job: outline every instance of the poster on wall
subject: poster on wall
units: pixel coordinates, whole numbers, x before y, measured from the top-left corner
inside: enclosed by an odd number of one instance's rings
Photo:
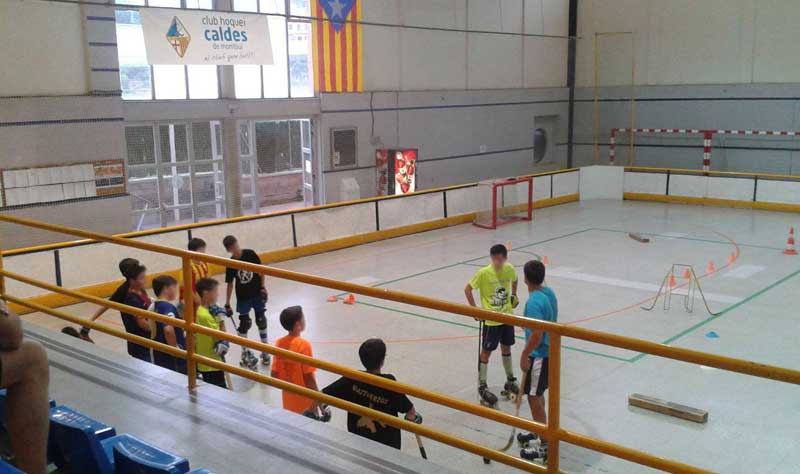
[[[389,195],[401,195],[415,192],[417,189],[417,149],[378,149],[376,152],[376,182],[377,186],[376,193],[378,196]]]
[[[194,65],[273,64],[272,53],[267,16],[228,12],[195,11],[171,9],[141,9],[140,13],[145,43],[148,64]]]

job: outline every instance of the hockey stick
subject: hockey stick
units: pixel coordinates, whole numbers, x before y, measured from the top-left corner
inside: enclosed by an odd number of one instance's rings
[[[521,382],[515,403],[515,416],[519,417],[522,399],[525,394],[525,387],[527,380],[528,372],[524,371],[521,376]],[[513,444],[517,429],[516,426],[512,426],[512,431],[507,442],[505,446],[500,449],[501,452],[505,452],[509,450]]]
[[[416,441],[422,458],[426,460],[428,459],[427,456],[426,451],[421,438],[418,434],[415,434]]]

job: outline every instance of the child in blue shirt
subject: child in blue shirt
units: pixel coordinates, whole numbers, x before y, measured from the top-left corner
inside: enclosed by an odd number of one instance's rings
[[[549,347],[549,334],[543,331],[525,328],[526,344],[521,355],[520,366],[522,371],[527,374],[524,391],[528,396],[528,403],[534,421],[547,424],[544,395],[548,387]],[[524,316],[529,318],[552,322],[557,322],[558,306],[555,294],[550,288],[543,285],[545,277],[545,265],[539,261],[528,261],[524,267],[525,282],[529,291],[529,296],[525,305]],[[519,433],[518,438],[519,442],[528,446],[520,452],[522,458],[529,460],[540,458],[546,458],[547,448],[547,440],[541,440],[538,447],[532,446],[532,442],[539,437],[533,433]]]
[[[176,279],[168,275],[162,275],[153,279],[152,285],[156,298],[152,310],[157,313],[174,318],[178,318],[179,313],[176,307],[172,302],[176,300],[178,293],[178,283]],[[152,320],[151,325],[151,339],[175,347],[183,349],[185,345],[185,338],[182,329],[174,327],[164,323]],[[184,360],[163,352],[153,350],[153,362],[159,366],[182,373],[186,373],[186,365]]]

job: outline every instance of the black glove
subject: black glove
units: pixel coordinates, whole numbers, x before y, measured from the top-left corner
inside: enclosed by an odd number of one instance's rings
[[[225,312],[227,316],[232,318],[234,314],[234,312],[230,304],[227,304],[223,307],[225,308]]]

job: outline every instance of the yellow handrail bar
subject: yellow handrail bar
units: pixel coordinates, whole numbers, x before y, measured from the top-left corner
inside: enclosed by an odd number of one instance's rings
[[[101,298],[85,293],[61,287],[48,283],[30,278],[23,275],[5,270],[0,267],[0,275],[26,284],[69,296],[79,300],[84,300],[91,303],[108,308],[158,321],[176,327],[186,330],[188,323],[183,320],[170,317],[151,311],[146,310]]]
[[[3,293],[0,297],[6,300],[59,318],[67,321],[106,333],[130,342],[186,359],[187,355],[187,351],[146,338],[128,333],[126,331],[117,329],[92,321],[88,320],[60,311],[53,309],[43,305]]]
[[[496,413],[492,410],[408,385],[390,381],[344,367],[304,356],[195,324],[191,313],[184,324],[188,340],[199,332],[364,381],[376,385],[440,403],[473,414],[544,434],[551,443],[553,457],[549,458],[547,472],[558,472],[558,442],[564,441],[652,467],[679,473],[704,473],[708,471],[561,429],[559,425],[560,401],[560,337],[571,337],[588,341],[775,380],[800,384],[799,371],[653,343],[648,341],[570,326],[522,318],[411,294],[364,286],[301,273],[132,240],[0,214],[0,220],[41,229],[68,234],[174,256],[181,258],[185,289],[191,290],[191,260],[202,261],[295,281],[438,310],[475,318],[550,332],[554,349],[551,353],[551,386],[550,423],[547,427],[516,417]],[[405,426],[406,421],[396,419],[387,423],[507,464],[536,472],[544,472],[538,467],[500,452],[425,427]],[[215,367],[328,403],[328,396],[297,386],[199,356],[190,349],[180,356]],[[2,269],[2,254],[0,254],[0,287],[6,276],[62,294],[69,292],[88,300],[87,295],[40,282]],[[9,300],[73,322],[82,320],[28,301],[9,296]],[[345,410],[379,419],[365,408],[356,405]],[[186,306],[192,308],[192,291],[185,291]],[[112,302],[92,297],[95,303],[110,307]],[[156,343],[140,337],[143,346],[154,347]],[[348,402],[339,400],[331,405],[341,407]],[[195,382],[190,374],[189,384],[191,389]],[[93,322],[89,327],[104,327]],[[129,312],[134,313],[127,306],[121,305]]]
[[[489,320],[515,326],[546,331],[550,333],[682,361],[800,385],[800,371],[682,348],[678,348],[639,339],[571,326],[514,316],[470,306],[397,291],[366,286],[269,266],[259,265],[140,241],[123,239],[99,233],[50,224],[9,215],[0,214],[0,220],[50,231],[85,237],[148,251],[170,255],[181,258],[186,257],[190,259],[253,272],[289,280],[427,308],[461,315],[483,320]]]
[[[510,464],[508,455],[444,433],[432,434],[430,429],[379,412],[383,416],[378,416],[370,409],[356,405],[360,410],[348,408],[350,403],[311,390],[238,367],[197,355],[189,356],[188,352],[94,322],[85,320],[56,309],[9,295],[3,294],[4,299],[71,322],[89,327],[144,346],[163,351],[184,359],[202,363],[256,381],[293,392],[324,403],[357,413],[444,443],[531,472],[549,472],[541,467],[510,456],[514,462]],[[663,469],[673,473],[704,474],[711,472],[685,464],[650,455],[646,453],[564,430],[535,430],[549,433],[556,444],[559,439],[658,469]],[[312,365],[318,368],[336,373],[337,364],[330,363],[198,325],[193,323],[188,329],[241,344],[259,351],[264,350],[276,355]],[[427,391],[338,365],[346,376],[425,399],[422,395]],[[465,412],[482,417],[481,411],[487,410],[499,415],[497,421],[511,420],[516,421],[516,417],[480,406],[457,400],[463,404]],[[538,423],[522,420],[524,429],[531,427],[542,427]],[[340,401],[344,404],[330,403],[331,399]],[[438,397],[450,398],[431,392],[427,392]],[[386,419],[382,417],[389,416],[394,421]],[[406,392],[404,388],[414,389]],[[413,430],[414,426],[422,430]],[[433,397],[430,401],[437,402]]]

